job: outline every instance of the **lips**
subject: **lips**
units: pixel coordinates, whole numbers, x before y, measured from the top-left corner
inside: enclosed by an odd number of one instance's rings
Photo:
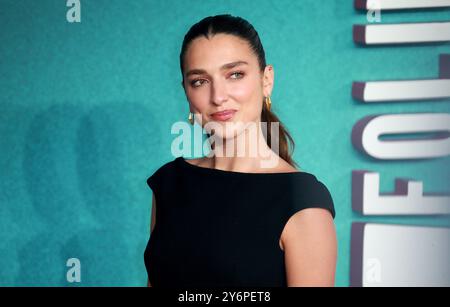
[[[225,111],[216,112],[212,114],[211,115],[212,118],[218,121],[224,121],[228,120],[232,118],[236,112],[236,110],[223,110]]]

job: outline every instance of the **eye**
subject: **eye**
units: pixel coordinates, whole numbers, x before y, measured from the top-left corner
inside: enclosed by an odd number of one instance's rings
[[[204,81],[207,81],[203,79],[194,79],[196,80],[192,80],[190,83],[192,87],[198,87],[202,85]]]
[[[241,79],[244,75],[244,73],[240,71],[236,71],[238,72],[233,72],[230,76],[231,79]]]

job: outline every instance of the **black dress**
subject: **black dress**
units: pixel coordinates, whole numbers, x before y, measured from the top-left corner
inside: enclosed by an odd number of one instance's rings
[[[281,173],[246,173],[221,170],[197,166],[189,163],[183,157],[179,157],[165,164],[146,180],[155,195],[156,203],[156,222],[144,253],[144,258],[149,280],[152,286],[177,287],[224,287],[267,286],[282,287],[287,285],[283,250],[279,247],[279,241],[283,228],[290,217],[298,211],[307,208],[316,207],[328,209],[334,218],[335,212],[332,198],[326,186],[311,173],[303,172]]]

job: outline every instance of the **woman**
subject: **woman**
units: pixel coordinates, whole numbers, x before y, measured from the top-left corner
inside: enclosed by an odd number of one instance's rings
[[[335,213],[332,198],[327,188],[313,174],[297,170],[289,149],[293,144],[291,137],[270,109],[270,100],[274,79],[273,67],[266,64],[264,51],[257,32],[246,20],[228,15],[219,15],[205,18],[191,27],[184,39],[180,55],[180,66],[183,78],[182,83],[190,107],[189,120],[192,124],[196,121],[209,133],[213,155],[189,160],[179,157],[159,168],[147,181],[153,192],[151,234],[144,255],[150,286],[232,286],[334,286],[337,245],[333,220]],[[243,140],[244,154],[236,155],[237,139]],[[237,123],[256,124],[257,133],[252,135],[247,125],[231,125]],[[265,132],[261,123],[267,123],[268,127]],[[276,134],[269,127],[279,128]],[[219,129],[227,125],[232,129]],[[210,123],[214,128],[205,129]],[[279,145],[273,150],[273,144]]]

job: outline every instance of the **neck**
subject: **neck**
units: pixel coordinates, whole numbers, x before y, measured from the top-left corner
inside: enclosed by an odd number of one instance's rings
[[[239,135],[229,138],[224,138],[218,139],[213,136],[209,138],[212,149],[208,156],[211,157],[210,163],[210,167],[223,170],[242,172],[251,172],[261,170],[265,170],[277,167],[279,164],[280,157],[269,147],[264,137],[263,131],[259,123],[256,129],[244,129]]]

